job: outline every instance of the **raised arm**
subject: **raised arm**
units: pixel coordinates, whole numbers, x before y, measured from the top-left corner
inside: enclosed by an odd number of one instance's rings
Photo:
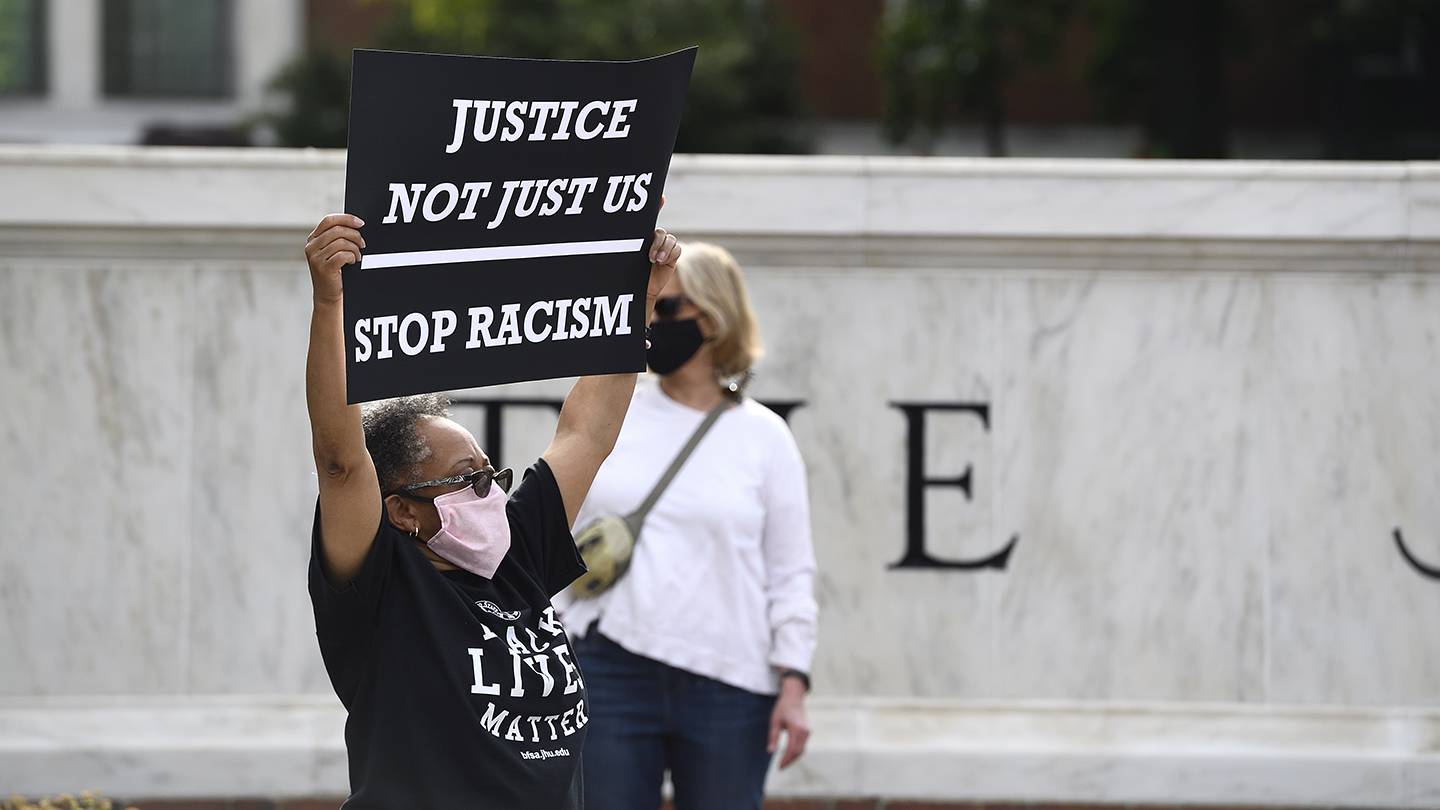
[[[364,243],[358,229],[364,224],[359,218],[344,214],[326,215],[311,233],[304,248],[312,279],[313,305],[306,373],[306,389],[314,457],[319,481],[321,548],[327,575],[336,586],[349,582],[359,571],[375,537],[380,518],[381,496],[376,470],[365,446],[359,406],[347,405],[341,267],[359,260]]]
[[[563,405],[554,438],[543,456],[553,472],[560,490],[569,522],[572,526],[601,465],[613,449],[634,392],[637,374],[624,374],[584,377],[575,382]],[[645,322],[650,321],[656,299],[674,275],[681,248],[664,229],[656,229],[649,253],[651,267],[646,297]]]

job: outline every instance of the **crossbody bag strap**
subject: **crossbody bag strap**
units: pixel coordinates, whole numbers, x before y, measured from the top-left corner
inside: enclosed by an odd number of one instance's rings
[[[638,508],[624,518],[630,527],[633,535],[638,538],[640,529],[646,517],[706,434],[725,410],[733,406],[733,402],[726,400],[711,409]]]

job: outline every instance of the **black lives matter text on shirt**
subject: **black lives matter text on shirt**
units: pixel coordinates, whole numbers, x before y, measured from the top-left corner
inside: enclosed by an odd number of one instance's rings
[[[498,810],[579,810],[583,805],[580,760],[590,716],[587,691],[566,632],[549,599],[585,571],[570,532],[561,494],[548,465],[542,459],[525,475],[506,505],[512,544],[492,579],[461,570],[439,572],[423,554],[420,544],[381,518],[375,540],[358,574],[348,583],[331,582],[322,569],[318,509],[312,542],[309,582],[319,644],[327,673],[348,714],[345,731],[351,790],[346,810],[405,808],[494,808]]]
[[[644,302],[649,243],[655,226],[696,49],[634,62],[553,61],[355,50],[344,208],[364,221],[365,256],[343,271],[349,403],[400,395],[566,376],[641,371],[644,367]]]

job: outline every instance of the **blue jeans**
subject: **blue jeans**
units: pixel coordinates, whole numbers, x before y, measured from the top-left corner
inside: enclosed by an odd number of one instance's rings
[[[574,647],[589,694],[589,723],[582,757],[586,810],[654,810],[660,806],[663,774],[670,772],[676,810],[762,810],[765,777],[772,757],[767,750],[769,720],[776,697],[753,693],[631,653],[592,628]]]

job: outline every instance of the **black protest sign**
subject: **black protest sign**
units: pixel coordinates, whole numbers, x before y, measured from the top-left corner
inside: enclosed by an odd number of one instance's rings
[[[570,62],[356,50],[354,56],[344,210],[363,219],[364,256],[343,271],[348,393],[350,403],[401,395],[567,376],[641,371],[644,367],[644,313],[649,249],[694,59],[695,48],[637,62]]]

